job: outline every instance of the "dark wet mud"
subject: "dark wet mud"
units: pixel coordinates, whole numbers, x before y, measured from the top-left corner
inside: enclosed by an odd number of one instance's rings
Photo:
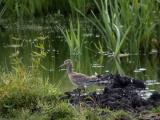
[[[75,90],[68,92],[66,92],[62,99],[66,99],[69,100],[70,104],[75,105],[82,103],[86,106],[88,107],[92,107],[97,108],[95,107],[105,108],[109,108],[112,110],[125,110],[134,113],[142,112],[142,111],[153,108],[154,107],[160,106],[160,93],[156,91],[157,92],[153,92],[153,93],[149,98],[145,99],[144,99],[140,93],[142,91],[146,89],[146,87],[145,83],[141,80],[136,80],[136,79],[124,76],[116,75],[99,75],[98,77],[97,84],[99,85],[103,85],[104,87],[104,89],[99,93],[96,91],[85,94],[80,94],[82,93],[76,92],[79,90]]]

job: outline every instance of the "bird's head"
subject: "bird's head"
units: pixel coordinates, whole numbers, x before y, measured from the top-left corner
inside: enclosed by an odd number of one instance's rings
[[[60,68],[64,66],[72,65],[72,60],[70,59],[66,59],[68,60],[65,60],[63,64],[59,66]]]

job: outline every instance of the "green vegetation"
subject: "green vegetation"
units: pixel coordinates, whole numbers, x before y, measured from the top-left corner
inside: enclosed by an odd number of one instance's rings
[[[113,52],[114,52],[114,56],[117,56],[120,52],[125,53],[125,52],[130,53],[138,53],[141,51],[146,53],[150,51],[151,49],[152,39],[158,35],[156,33],[155,35],[157,24],[160,24],[160,22],[156,22],[157,20],[156,16],[158,12],[157,9],[158,11],[157,1],[149,1],[141,0],[143,1],[139,2],[136,0],[129,1],[119,0],[112,1],[106,0],[99,0],[101,1],[94,0],[100,14],[98,15],[97,15],[93,12],[92,11],[93,18],[88,17],[84,14],[78,10],[77,11],[81,14],[96,27],[103,37],[106,44],[107,49]]]
[[[5,10],[5,6],[4,5],[0,11],[0,19],[2,17],[6,9]],[[0,7],[2,2],[3,1],[0,1]]]
[[[46,69],[43,65],[43,60],[45,56],[46,58],[46,53],[44,48],[46,37],[41,36],[37,37],[32,50],[31,57],[31,65],[29,68],[24,65],[21,59],[20,54],[17,50],[21,49],[17,46],[10,46],[14,48],[16,53],[10,57],[11,66],[11,70],[7,72],[1,71],[0,82],[0,119],[5,120],[11,119],[14,120],[20,120],[24,119],[31,120],[51,120],[49,119],[59,120],[103,120],[101,119],[112,120],[121,119],[123,116],[129,120],[133,120],[129,113],[122,111],[123,110],[117,111],[112,111],[108,109],[98,109],[100,108],[94,109],[85,107],[81,104],[77,106],[73,106],[68,103],[68,101],[64,101],[60,100],[60,96],[64,94],[61,92],[58,84],[50,82],[48,77],[44,79],[44,78],[41,74],[41,68]],[[17,38],[13,38],[16,40],[14,44],[20,44]],[[100,115],[105,112],[105,115]]]
[[[30,120],[38,120],[36,119],[45,120],[53,119],[56,120],[69,120],[67,119],[74,120],[99,120],[103,119],[112,120],[121,119],[121,117],[125,117],[129,119],[131,119],[131,118],[128,113],[127,113],[123,111],[111,111],[107,109],[98,109],[92,110],[91,108],[87,108],[82,105],[76,106],[75,107],[70,105],[67,101],[64,101],[60,100],[61,93],[59,87],[55,84],[53,84],[47,81],[44,81],[40,76],[40,72],[37,68],[38,63],[36,65],[33,58],[33,62],[34,66],[32,66],[32,70],[27,70],[20,61],[16,55],[16,57],[13,61],[12,67],[13,69],[11,72],[7,73],[1,73],[0,80],[0,119],[6,120],[10,119],[17,120],[25,119]],[[103,112],[107,112],[105,116],[103,116],[99,115]]]
[[[126,116],[126,117],[131,119],[131,117],[126,112],[122,111],[111,111],[107,109],[100,110],[102,109],[93,110],[89,108],[82,107],[81,105],[79,106],[74,107],[70,105],[65,101],[59,100],[60,93],[58,87],[48,82],[44,81],[40,78],[39,77],[35,77],[28,72],[22,67],[20,67],[18,71],[14,71],[7,74],[6,73],[2,74],[1,73],[0,81],[1,79],[0,88],[0,119],[5,120],[11,119],[14,120],[20,120],[24,119],[31,120],[51,120],[49,119],[60,120],[99,120],[103,118],[108,120],[112,120],[119,119],[122,117]],[[102,112],[106,112],[106,116],[100,116],[98,115]]]
[[[0,68],[0,120],[47,120],[51,119],[56,120],[99,120],[103,119],[112,120],[119,120],[125,116],[127,120],[133,120],[132,115],[122,110],[116,111],[112,111],[106,108],[102,109],[98,108],[94,109],[85,107],[81,104],[78,106],[72,106],[66,101],[60,100],[60,97],[63,93],[60,86],[61,80],[55,78],[58,72],[57,68],[60,63],[56,61],[61,62],[68,57],[73,58],[74,61],[78,63],[75,68],[86,73],[96,73],[101,74],[107,72],[125,74],[125,73],[133,75],[133,71],[129,71],[143,67],[148,69],[144,74],[134,73],[136,78],[146,79],[150,79],[150,76],[157,80],[159,76],[157,70],[160,63],[155,61],[155,56],[151,62],[145,59],[145,63],[135,56],[129,56],[133,59],[128,58],[124,61],[119,57],[128,56],[131,54],[148,54],[153,50],[160,52],[160,4],[159,0],[77,0],[0,0]],[[151,110],[156,113],[160,111],[160,107]],[[105,55],[112,56],[111,58],[107,57],[107,61],[105,61]],[[61,77],[61,79],[65,79],[64,84],[68,83],[67,79]],[[122,67],[124,63],[126,67],[125,69]],[[95,63],[91,62],[96,58]],[[107,70],[103,65],[108,66]],[[33,31],[35,32],[33,36],[31,36]],[[62,58],[58,58],[60,53]],[[96,55],[100,53],[100,57]],[[128,63],[131,64],[128,68]],[[107,113],[103,115],[102,113]]]
[[[118,54],[123,53],[146,53],[150,52],[154,48],[159,49],[159,36],[158,32],[160,28],[160,24],[159,20],[160,16],[159,11],[159,4],[158,0],[151,1],[151,0],[146,1],[146,0],[139,1],[137,0],[130,0],[126,1],[122,0],[116,0],[112,1],[108,0],[92,0],[94,1],[88,0],[65,0],[67,1],[59,0],[60,1],[54,0],[42,0],[38,1],[26,0],[22,1],[18,0],[15,1],[11,0],[0,0],[0,6],[2,6],[2,9],[0,9],[0,17],[7,18],[8,16],[11,18],[20,18],[21,21],[29,16],[31,17],[38,17],[59,14],[75,17],[73,16],[80,16],[79,13],[83,16],[85,20],[87,20],[93,24],[101,35],[102,36],[100,44],[105,44],[103,51],[108,51],[113,52],[114,56],[118,56]],[[78,40],[69,40],[72,41],[79,41],[78,39],[82,39],[78,35],[81,29],[79,24],[82,22],[77,18],[77,26],[73,26],[76,22],[71,22],[76,20],[71,18],[69,21],[70,27],[62,32],[68,44],[69,39],[76,39]],[[70,44],[69,47],[73,52],[73,45]],[[77,29],[77,34],[72,30]],[[80,47],[76,48],[79,49]],[[90,15],[87,14],[90,13]],[[83,34],[83,32],[80,33]],[[95,43],[98,44],[100,43]]]
[[[77,8],[83,12],[84,12],[88,9],[87,6],[89,5],[89,1],[92,1],[90,0],[65,0],[67,1],[61,0],[41,0],[37,1],[29,0],[22,0],[24,1],[18,0],[2,0],[0,1],[2,4],[0,6],[4,7],[6,9],[4,18],[5,17],[8,17],[9,15],[13,15],[9,17],[24,17],[24,18],[28,17],[32,17],[45,16],[53,13],[53,14],[57,13],[67,15],[71,14],[69,13],[75,14],[74,8]]]
[[[70,50],[70,55],[80,55],[82,51],[81,48],[82,50],[83,40],[81,33],[80,24],[79,20],[77,20],[77,29],[74,29],[73,23],[71,20],[70,24],[69,29],[64,30],[64,31],[61,29],[60,29],[63,34],[68,45]]]
[[[18,73],[17,72],[15,73],[2,74],[1,79],[0,77],[1,81],[0,87],[1,85],[0,92],[0,96],[1,94],[0,101],[0,116],[8,117],[10,116],[14,116],[16,115],[16,111],[23,110],[28,110],[41,109],[36,107],[38,105],[40,101],[49,102],[49,101],[56,102],[57,97],[58,93],[57,89],[55,85],[52,85],[45,81],[45,82],[38,78],[36,79],[28,73],[26,72],[21,68],[18,69],[20,69]]]
[[[156,107],[151,110],[153,113],[159,113],[160,111],[160,107]]]

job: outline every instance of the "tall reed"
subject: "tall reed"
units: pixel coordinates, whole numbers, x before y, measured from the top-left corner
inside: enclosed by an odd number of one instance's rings
[[[19,0],[13,1],[15,0],[2,0],[2,2],[6,5],[7,11],[6,9],[7,14],[6,12],[7,15],[5,16],[12,15],[9,17],[13,16],[17,16],[17,12],[18,10],[19,14],[21,17],[32,16],[36,13],[39,14],[43,13],[44,10],[47,9],[48,5],[49,7],[49,0],[41,0],[37,1],[33,0],[22,0],[24,1]]]
[[[73,14],[77,13],[75,12],[75,8],[79,10],[84,13],[85,13],[86,5],[86,4],[88,0],[68,0],[72,13]]]
[[[60,28],[61,31],[63,35],[64,36],[67,43],[69,47],[70,51],[70,55],[79,55],[81,54],[81,50],[83,42],[83,39],[81,35],[80,22],[78,18],[77,20],[77,24],[76,29],[72,21],[70,21],[70,24],[68,29],[64,30]]]
[[[106,43],[106,47],[113,52],[114,52],[114,56],[117,56],[120,51],[122,46],[127,38],[127,35],[130,30],[130,26],[127,27],[127,29],[122,29],[122,27],[118,20],[117,16],[111,16],[109,12],[108,6],[109,4],[108,0],[102,1],[104,0],[102,0],[99,2],[95,0],[96,1],[94,1],[101,15],[97,16],[92,12],[93,16],[94,19],[90,19],[90,18],[85,16],[82,12],[78,11],[90,21],[99,31],[103,36]],[[112,10],[111,11],[112,13]]]
[[[2,6],[2,7],[0,10],[0,19],[1,19],[6,10],[6,6],[4,5],[3,7],[2,4],[2,0],[0,0],[0,6]]]
[[[155,1],[150,1],[140,0],[142,1],[135,0],[131,1],[127,1],[127,4],[126,1],[121,0],[117,3],[121,6],[120,11],[120,16],[119,20],[121,23],[125,28],[130,25],[131,25],[131,30],[129,34],[129,38],[127,42],[129,47],[128,51],[132,52],[133,53],[137,53],[141,51],[146,52],[150,49],[151,40],[153,36],[153,32],[155,29],[154,25],[155,27],[154,19],[155,21],[154,13],[155,9],[154,6],[156,6]]]
[[[146,52],[150,50],[150,46],[151,40],[154,35],[155,27],[155,15],[154,13],[156,9],[155,7],[157,2],[153,1],[149,1],[141,0],[143,1],[134,0],[130,0],[126,1],[122,0],[117,0],[113,1],[107,0],[103,0],[97,1],[99,0],[94,0],[96,6],[99,12],[99,16],[93,12],[92,13],[92,18],[90,18],[77,9],[77,11],[81,14],[95,26],[104,38],[105,42],[106,42],[106,46],[110,51],[114,52],[114,56],[116,56],[121,52],[126,52],[137,53],[141,51]]]

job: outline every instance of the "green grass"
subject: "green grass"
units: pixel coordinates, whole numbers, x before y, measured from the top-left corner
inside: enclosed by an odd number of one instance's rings
[[[4,5],[0,10],[0,17],[1,19],[6,10],[6,6]],[[2,3],[2,0],[0,2],[0,7]]]
[[[85,12],[86,0],[68,0],[69,3],[72,11],[72,15],[73,14],[77,13],[75,11],[75,9],[77,9],[81,10],[84,14]]]
[[[60,28],[61,31],[67,43],[70,50],[70,54],[71,56],[74,55],[79,55],[83,53],[81,53],[82,51],[83,39],[81,33],[80,23],[79,19],[77,19],[77,23],[76,25],[78,26],[74,26],[74,24],[71,20],[70,23],[69,28],[64,30]]]
[[[32,76],[26,71],[22,68],[19,68],[19,72],[18,74],[14,72],[14,71],[7,74],[8,73],[1,73],[0,81],[0,119],[9,120],[9,119],[16,120],[26,119],[29,120],[37,120],[35,119],[44,120],[54,119],[57,120],[69,120],[67,119],[74,120],[101,120],[103,117],[98,115],[103,111],[101,109],[93,110],[91,108],[87,108],[82,105],[78,106],[71,106],[67,101],[63,101],[58,98],[61,94],[57,86],[48,82],[44,81],[40,78],[36,78]],[[123,116],[128,116],[126,112],[120,111],[111,111],[107,109],[103,109],[108,113],[105,115],[109,115],[107,120],[114,120],[119,118]]]
[[[16,1],[10,0],[1,0],[0,2],[4,3],[3,4],[2,7],[6,6],[6,10],[5,17],[20,17],[22,18],[42,16],[46,16],[46,15],[54,13],[54,14],[58,13],[66,15],[73,15],[77,13],[74,10],[75,7],[84,12],[85,12],[86,6],[89,1],[90,0],[65,0],[67,1],[61,0],[38,0],[40,1],[32,0],[22,0],[24,1],[18,0],[14,0]]]
[[[36,78],[30,75],[30,73],[27,73],[23,68],[19,68],[18,74],[16,70],[16,72],[5,74],[6,73],[1,74],[0,81],[1,79],[0,88],[0,112],[1,116],[8,115],[12,115],[13,110],[22,109],[31,109],[37,106],[39,101],[52,101],[52,99],[55,103],[56,99],[56,96],[59,94],[57,89],[55,85],[49,84],[46,80],[45,82],[41,79],[40,78]]]
[[[68,101],[60,100],[59,96],[63,95],[63,94],[62,90],[61,92],[58,85],[54,83],[50,83],[48,80],[44,80],[42,76],[40,76],[41,72],[40,69],[36,69],[41,65],[41,60],[43,57],[43,43],[41,47],[35,47],[38,48],[37,53],[39,50],[39,55],[38,53],[33,55],[32,70],[32,71],[25,68],[25,67],[17,56],[11,60],[12,62],[12,70],[9,72],[1,72],[0,81],[0,119],[5,120],[24,120],[22,119],[31,120],[50,120],[51,118],[55,120],[119,120],[123,118],[125,118],[128,120],[134,120],[134,117],[129,113],[125,111],[121,110],[116,111],[110,110],[106,108],[102,109],[98,108],[95,108],[85,107],[82,102],[80,105],[72,106]],[[156,108],[151,111],[154,112],[158,112],[160,108]],[[38,41],[39,45],[44,42],[42,41]],[[34,62],[38,60],[39,62]]]
[[[12,0],[0,0],[0,6],[3,6],[0,10],[0,17],[9,18],[13,17],[19,22],[18,27],[23,24],[24,19],[29,17],[33,18],[37,16],[38,17],[42,16],[43,17],[53,15],[57,13],[63,15],[65,10],[67,12],[67,16],[71,16],[75,17],[74,14],[81,13],[88,20],[92,23],[103,37],[100,44],[105,44],[104,47],[109,51],[113,52],[114,56],[118,56],[118,54],[123,53],[147,53],[153,48],[159,49],[159,34],[160,24],[159,20],[160,16],[159,11],[159,2],[156,0],[152,1],[148,0],[149,1],[143,0],[140,1],[136,0],[127,0],[129,1],[119,0],[112,1],[106,0],[93,0],[95,1],[87,0],[69,0],[64,2],[63,0],[42,0],[38,1],[28,0],[22,0],[24,1],[16,0],[16,3]],[[81,21],[78,19],[76,20],[74,19],[69,21],[70,26],[68,29],[63,31],[68,42],[67,42],[69,46],[72,51],[78,51],[80,45],[79,41],[84,39],[78,35],[84,33],[80,32],[80,25]],[[92,13],[92,17],[86,14],[88,8]],[[94,13],[94,9],[98,10],[98,12]],[[72,44],[76,42],[76,47]],[[74,40],[68,40],[72,38]],[[74,26],[75,23],[78,25]],[[73,22],[73,20],[78,22]]]
[[[104,38],[103,40],[105,44],[107,49],[112,52],[113,52],[114,56],[116,56],[120,53],[132,53],[149,52],[151,49],[152,40],[157,34],[154,33],[158,30],[156,30],[156,24],[160,24],[160,22],[156,22],[157,20],[156,14],[159,16],[157,13],[157,2],[155,1],[147,1],[143,0],[139,2],[138,3],[138,0],[129,1],[131,0],[126,1],[122,0],[116,1],[103,0],[97,1],[99,0],[94,0],[94,1],[99,12],[99,14],[98,15],[93,12],[92,13],[92,18],[87,16],[83,13],[77,9],[77,11],[96,27],[99,32],[103,37]]]
[[[34,46],[31,45],[30,59],[31,58],[30,68],[27,68],[23,63],[20,56],[21,48],[14,46],[23,46],[23,41],[20,34],[18,38],[12,38],[10,41],[11,46],[14,47],[14,52],[9,59],[11,66],[11,70],[0,73],[0,119],[5,120],[11,119],[12,120],[22,120],[26,119],[33,120],[47,120],[52,118],[59,120],[99,120],[103,119],[112,120],[117,120],[124,116],[125,116],[129,119],[134,119],[126,112],[121,110],[119,111],[113,111],[106,109],[98,109],[100,108],[93,109],[82,106],[72,106],[66,101],[59,100],[59,96],[61,93],[58,84],[50,83],[48,76],[46,78],[42,77],[42,69],[49,71],[42,63],[47,62],[43,60],[47,55],[45,46],[47,37],[41,36],[35,38]],[[104,50],[108,49],[109,51],[113,52],[115,57],[122,53],[128,52],[133,53],[137,53],[141,51],[148,52],[152,47],[152,38],[155,38],[156,43],[158,43],[159,30],[160,22],[156,19],[160,17],[159,12],[159,8],[156,1],[143,0],[139,2],[136,0],[129,1],[119,0],[111,1],[107,0],[93,1],[99,11],[99,14],[92,13],[92,18],[85,16],[85,8],[88,1],[77,1],[69,0],[69,2],[64,9],[66,9],[74,15],[75,9],[81,13],[88,20],[92,23],[103,37],[102,42],[93,43],[98,51],[103,54]],[[54,0],[55,1],[47,0],[48,1],[42,0],[38,1],[26,0],[22,1],[18,0],[15,2],[12,0],[0,0],[0,7],[3,1],[5,3],[4,7],[0,11],[0,19],[2,16],[21,17],[31,16],[45,14],[45,11],[49,11],[52,6],[54,11],[61,13],[63,6],[65,6],[66,1],[60,0],[62,1]],[[82,50],[85,40],[84,42],[83,34],[81,30],[80,19],[76,19],[76,23],[71,20],[69,22],[69,27],[66,29],[60,29],[65,38],[67,44],[70,50],[70,55],[77,56],[84,55]],[[112,66],[113,70],[113,73],[119,73],[124,74],[124,72],[119,59],[111,59],[110,64],[113,62],[115,66]],[[88,57],[88,52],[86,56],[81,58],[90,61],[92,56]],[[107,114],[103,116],[99,116],[102,111],[106,112]],[[152,112],[159,112],[159,108],[154,108]],[[86,65],[82,66],[79,63],[79,67],[81,67],[88,69]],[[99,63],[102,63],[103,57],[99,59]],[[88,47],[91,44],[84,44]],[[150,73],[155,73],[155,71],[150,71]],[[99,71],[100,74],[103,71]]]
[[[151,110],[153,113],[159,113],[160,111],[160,107],[156,107]]]
[[[60,100],[59,96],[63,95],[62,90],[61,92],[58,85],[54,83],[50,83],[48,79],[44,80],[42,76],[41,77],[41,72],[39,68],[42,65],[41,60],[42,60],[44,56],[43,41],[41,37],[40,41],[37,41],[36,47],[32,54],[32,69],[28,69],[23,65],[21,60],[19,59],[18,54],[12,58],[11,62],[12,67],[11,65],[12,70],[7,72],[1,72],[0,81],[0,119],[5,120],[20,120],[24,119],[31,120],[50,120],[48,119],[61,120],[100,120],[105,119],[100,115],[103,110],[105,110],[107,117],[106,115],[107,120],[112,120],[119,119],[123,116],[127,116],[127,118],[130,116],[125,113],[126,112],[120,111],[111,111],[107,109],[102,109],[96,108],[95,110],[91,108],[86,107],[82,104],[75,106],[73,106],[66,101]]]
[[[116,18],[112,18],[114,17],[108,14],[110,14],[108,8],[108,4],[109,4],[108,0],[102,1],[104,0],[99,1],[99,2],[95,0],[94,1],[100,13],[100,15],[98,16],[95,15],[93,11],[92,13],[93,15],[93,19],[90,18],[86,16],[81,12],[77,10],[79,12],[88,20],[95,26],[102,35],[104,38],[106,44],[106,48],[111,51],[115,53],[114,54],[116,57],[120,51],[122,46],[125,42],[127,35],[128,34],[130,30],[130,26],[125,30],[121,29],[121,25],[122,24],[118,23],[118,18],[116,21]]]

